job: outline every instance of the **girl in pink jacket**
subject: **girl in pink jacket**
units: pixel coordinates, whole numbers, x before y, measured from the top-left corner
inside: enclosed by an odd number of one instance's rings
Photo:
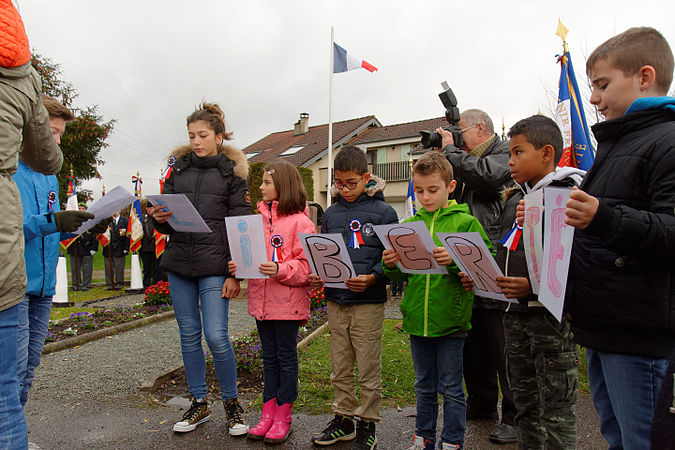
[[[308,277],[311,271],[297,233],[316,233],[316,227],[307,215],[307,197],[300,175],[295,166],[284,160],[276,160],[265,167],[261,187],[262,200],[257,206],[263,217],[264,235],[269,262],[262,263],[258,268],[261,273],[270,276],[266,279],[249,279],[248,284],[248,313],[255,318],[262,346],[264,374],[263,407],[261,421],[247,433],[249,438],[270,443],[281,443],[286,441],[291,432],[291,410],[298,393],[298,360],[296,342],[298,326],[308,320],[310,310]],[[236,271],[236,263],[229,262],[229,271],[234,275]]]

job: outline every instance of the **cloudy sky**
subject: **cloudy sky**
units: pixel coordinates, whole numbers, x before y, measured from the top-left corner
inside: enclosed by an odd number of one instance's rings
[[[80,92],[74,106],[98,105],[103,118],[118,121],[102,157],[107,163],[100,169],[107,190],[119,184],[132,191],[131,176],[140,170],[144,193],[158,193],[157,179],[171,149],[187,142],[185,118],[203,98],[221,104],[236,145],[242,148],[272,132],[291,129],[302,111],[310,114],[310,125],[328,123],[330,27],[335,26],[335,42],[379,68],[376,73],[359,70],[334,75],[333,121],[374,115],[385,125],[443,116],[444,109],[437,96],[441,81],[447,80],[458,98],[460,109],[478,107],[488,112],[498,128],[540,111],[548,115],[553,107],[560,70],[554,56],[562,52],[561,40],[555,35],[559,17],[570,30],[567,38],[578,75],[583,78],[585,57],[604,40],[632,26],[654,26],[675,48],[675,3],[671,0],[628,1],[618,0],[472,2],[376,0],[367,1],[281,0],[212,1],[200,0],[185,1],[15,0],[23,17],[32,49],[61,65],[63,76]],[[102,183],[90,181],[84,184],[99,198]]]

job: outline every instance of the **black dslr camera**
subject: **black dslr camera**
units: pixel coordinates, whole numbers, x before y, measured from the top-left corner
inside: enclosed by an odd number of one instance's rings
[[[446,81],[440,83],[445,90],[438,95],[446,109],[445,113],[445,117],[450,125],[442,128],[452,133],[455,147],[460,148],[463,146],[463,135],[458,123],[460,119],[460,113],[457,104],[457,100],[452,90],[449,86]],[[441,149],[442,145],[442,138],[437,132],[424,130],[419,132],[422,136],[421,143],[424,148],[436,147]]]

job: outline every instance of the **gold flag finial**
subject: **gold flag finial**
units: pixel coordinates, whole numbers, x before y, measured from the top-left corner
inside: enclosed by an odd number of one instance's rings
[[[567,34],[569,30],[563,24],[559,18],[559,22],[558,27],[556,33],[562,40],[563,42],[564,51],[566,54],[569,50],[568,49],[568,45],[566,39]]]

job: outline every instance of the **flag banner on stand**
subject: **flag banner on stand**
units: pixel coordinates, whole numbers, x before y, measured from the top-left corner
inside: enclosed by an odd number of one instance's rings
[[[374,66],[366,61],[359,58],[349,53],[343,48],[336,43],[333,43],[334,49],[334,73],[340,73],[356,69],[363,68],[371,72],[379,70]]]
[[[76,189],[74,176],[70,175],[66,177],[68,181],[67,198],[65,209],[67,211],[75,211],[79,210],[78,205]],[[60,241],[60,244],[62,248],[66,249],[80,236],[76,236],[71,238]]]
[[[558,104],[556,110],[555,119],[561,129],[563,137],[563,154],[558,166],[563,167],[567,166],[587,170],[592,166],[594,159],[594,151],[574,71],[569,51],[567,47],[566,38],[567,29],[559,21],[558,35],[563,39],[564,47],[564,54],[557,59],[561,65],[561,73],[559,84]]]
[[[130,252],[134,252],[139,250],[143,236],[142,213],[140,200],[141,198],[141,190],[142,180],[138,175],[131,178],[135,188],[135,196],[138,198],[133,203],[130,211],[128,225],[127,229],[130,237]]]
[[[408,188],[405,206],[406,206],[405,215],[404,220],[415,215],[417,211],[415,202],[416,202],[415,194],[414,189],[412,178],[412,172],[409,181]]]

